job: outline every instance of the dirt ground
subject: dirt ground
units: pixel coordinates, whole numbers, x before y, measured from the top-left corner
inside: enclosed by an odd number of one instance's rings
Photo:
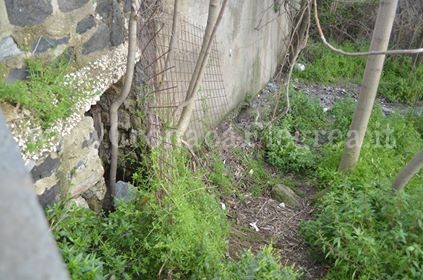
[[[242,195],[235,195],[228,197],[222,196],[222,207],[226,207],[231,226],[228,254],[235,259],[245,250],[250,248],[254,252],[258,251],[264,246],[271,244],[276,250],[283,265],[293,265],[303,273],[303,279],[318,279],[324,276],[328,268],[322,261],[312,256],[310,248],[305,243],[300,234],[300,224],[307,220],[312,219],[314,212],[313,201],[316,196],[316,190],[303,178],[294,178],[296,182],[294,190],[301,195],[301,207],[294,209],[271,198],[270,193],[265,191],[259,196],[250,193],[248,187],[242,191]],[[262,144],[254,132],[261,129],[267,125],[272,112],[276,97],[281,85],[270,81],[265,88],[254,98],[248,100],[237,110],[226,118],[215,130],[216,146],[212,149],[217,150],[227,169],[231,171],[236,182],[242,181],[249,170],[236,155],[235,150],[250,155],[259,150],[263,150]],[[348,97],[357,100],[359,86],[355,85],[336,86],[315,84],[308,84],[293,82],[294,89],[301,91],[318,100],[325,110],[330,110],[337,101]],[[396,111],[404,113],[408,107],[400,104],[390,103],[378,97],[377,103],[381,105],[385,115]],[[267,173],[273,177],[282,176],[279,171],[265,162],[263,162]]]
[[[222,202],[227,211],[231,226],[231,231],[229,243],[229,255],[235,259],[246,249],[251,248],[252,251],[259,251],[263,246],[271,244],[276,250],[283,265],[293,265],[303,273],[303,279],[317,279],[323,277],[327,269],[323,264],[318,263],[311,255],[310,249],[305,243],[300,234],[300,224],[304,221],[312,218],[314,211],[312,204],[312,198],[315,194],[313,187],[299,180],[295,190],[301,191],[301,207],[297,209],[291,208],[271,198],[270,194],[265,192],[260,196],[256,196],[246,191],[240,196],[223,197]],[[266,123],[266,117],[270,115],[270,110],[274,103],[274,99],[279,88],[276,83],[269,83],[256,98],[251,100],[230,116],[216,128],[215,136],[217,136],[217,148],[226,168],[232,170],[235,181],[242,180],[243,174],[249,171],[242,164],[234,153],[235,148],[247,154],[253,153],[255,149],[261,149],[261,144],[252,132],[255,127],[262,128]],[[279,176],[278,171],[266,164],[266,171],[273,177]],[[228,146],[228,136],[231,140]]]

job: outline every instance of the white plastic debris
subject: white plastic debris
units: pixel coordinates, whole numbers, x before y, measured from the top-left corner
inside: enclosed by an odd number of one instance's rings
[[[253,175],[254,171],[253,169],[250,169],[249,172],[250,175]]]
[[[304,64],[298,63],[296,63],[294,67],[296,70],[301,71],[301,72],[305,70],[305,68],[306,68]]]
[[[260,231],[258,227],[257,226],[257,221],[253,223],[248,224],[253,228],[254,228],[256,232],[259,232]]]
[[[221,206],[223,210],[226,210],[226,205],[222,202],[221,201]]]
[[[280,207],[285,208],[286,207],[285,202],[284,204],[283,202],[279,204]]]

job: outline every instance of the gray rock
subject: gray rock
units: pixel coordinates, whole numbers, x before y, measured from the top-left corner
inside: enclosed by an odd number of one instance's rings
[[[113,9],[113,3],[112,5],[113,0],[98,0],[97,2],[96,13],[99,14],[102,18],[107,20],[107,19],[111,13],[112,7]]]
[[[47,36],[40,36],[32,45],[31,53],[32,52],[37,53],[41,53],[45,52],[50,49],[53,48],[57,47],[59,45],[66,44],[70,41],[68,36],[58,39],[51,38]]]
[[[92,187],[82,194],[82,196],[87,202],[90,208],[96,212],[100,213],[103,208],[103,202],[106,195],[107,189],[104,178],[103,180],[102,178],[96,185]]]
[[[291,207],[296,208],[300,208],[301,206],[300,198],[293,190],[288,187],[284,185],[280,184],[273,187],[272,190],[271,194],[272,198],[278,201],[278,202],[282,202]]]
[[[98,2],[96,12],[102,17],[103,21],[107,24],[111,31],[110,41],[112,46],[117,46],[124,42],[124,17],[120,8],[119,3],[115,0],[103,0]]]
[[[50,154],[42,163],[36,166],[31,170],[31,174],[34,180],[35,181],[36,181],[43,178],[51,176],[57,169],[59,167],[60,161],[58,157],[53,158]]]
[[[5,0],[6,8],[9,20],[11,24],[19,26],[31,26],[42,23],[48,16],[52,14],[53,10],[51,0]]]
[[[104,24],[101,24],[96,31],[88,41],[84,43],[82,47],[82,51],[81,51],[83,55],[86,55],[96,51],[101,50],[110,46],[110,31],[108,27]]]
[[[112,20],[110,25],[109,25],[111,29],[111,35],[110,39],[112,47],[113,46],[117,46],[123,43],[125,38],[124,35],[125,30],[124,25],[124,18],[120,9],[120,7],[116,0],[114,0],[113,3],[113,7]]]
[[[118,181],[116,184],[116,194],[114,198],[114,203],[116,203],[116,199],[118,200],[122,200],[126,202],[128,202],[133,201],[136,197],[136,189],[129,183],[121,181]]]
[[[89,30],[90,29],[96,26],[96,23],[94,17],[91,15],[83,19],[79,22],[78,23],[76,27],[76,31],[78,34],[82,34]]]
[[[80,208],[84,208],[89,209],[89,206],[86,200],[82,197],[78,197],[71,199],[69,202],[68,206],[75,205]]]
[[[90,0],[58,0],[59,8],[62,12],[69,12],[76,9],[80,8],[86,4]]]
[[[3,38],[0,42],[0,61],[4,60],[4,59],[16,56],[23,54],[21,50],[20,50],[11,36],[10,36]]]
[[[38,200],[40,204],[43,208],[45,208],[53,204],[58,201],[59,201],[61,193],[60,192],[60,188],[59,184],[57,184],[52,187],[48,189],[47,189],[40,195],[38,195]]]
[[[6,79],[5,80],[6,83],[10,84],[20,80],[25,80],[28,78],[29,74],[28,69],[26,68],[17,68],[9,71],[9,73]]]
[[[69,194],[74,197],[79,196],[94,186],[103,179],[104,169],[98,154],[98,150],[93,148],[93,145],[83,148],[81,143],[90,139],[92,132],[95,132],[92,118],[88,117],[84,117],[71,131],[63,140],[63,151],[60,157],[62,163],[60,167],[60,172],[69,179],[67,183],[71,186],[68,189]]]

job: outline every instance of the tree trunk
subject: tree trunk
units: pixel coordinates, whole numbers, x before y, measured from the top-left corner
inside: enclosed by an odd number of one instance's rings
[[[174,0],[173,20],[172,25],[172,31],[169,43],[168,54],[167,54],[164,66],[164,72],[168,68],[171,57],[175,43],[176,34],[177,30],[177,26],[179,22],[179,0]]]
[[[363,80],[360,91],[357,107],[354,114],[352,123],[349,130],[344,150],[338,170],[345,172],[354,168],[358,160],[373,107],[385,59],[385,55],[376,55],[368,57]],[[381,0],[371,43],[370,51],[386,51],[388,46],[389,40],[396,11],[398,0]]]
[[[423,168],[423,150],[421,150],[421,151],[417,153],[409,163],[402,169],[400,173],[396,178],[393,185],[393,190],[398,191],[404,188],[411,178],[419,172],[419,170]]]
[[[181,115],[178,122],[176,132],[176,140],[179,144],[187,129],[193,112],[195,97],[201,83],[205,70],[205,66],[207,63],[212,43],[213,38],[223,15],[224,10],[228,0],[223,1],[221,8],[219,13],[219,0],[210,0],[209,7],[208,18],[205,32],[200,53],[193,73],[190,82],[187,92]]]
[[[132,3],[131,13],[129,23],[128,53],[127,56],[127,66],[124,84],[121,94],[112,104],[110,108],[110,127],[109,136],[111,144],[111,158],[109,178],[109,189],[113,197],[116,193],[116,179],[118,156],[118,110],[129,94],[131,88],[134,72],[135,60],[135,56],[137,49],[137,22],[140,5],[141,0],[133,0]]]

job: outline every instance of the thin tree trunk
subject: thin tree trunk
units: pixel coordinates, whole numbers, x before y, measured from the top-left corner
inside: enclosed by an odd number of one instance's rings
[[[423,167],[423,150],[421,150],[421,151],[417,153],[409,163],[402,169],[400,173],[396,178],[393,185],[393,190],[398,191],[404,188],[411,178],[419,172]]]
[[[385,55],[376,55],[368,57],[363,80],[360,91],[357,107],[354,114],[352,123],[349,130],[344,150],[338,170],[345,172],[354,168],[358,160],[373,107],[385,59]],[[371,43],[370,51],[387,51],[389,40],[396,11],[398,0],[381,0]]]
[[[223,15],[228,0],[224,0],[219,13],[219,1],[220,0],[210,0],[208,17],[207,24],[201,48],[200,54],[197,60],[196,66],[192,75],[186,96],[185,102],[183,102],[183,109],[177,125],[176,134],[176,140],[179,144],[187,129],[193,112],[195,97],[201,83],[205,70],[205,66],[207,63],[213,39]]]
[[[111,144],[111,158],[109,178],[109,185],[112,196],[116,195],[116,179],[118,156],[118,110],[129,94],[131,88],[134,72],[135,60],[135,56],[137,49],[137,29],[138,15],[141,0],[133,0],[129,24],[127,66],[124,84],[121,94],[112,104],[110,108],[110,126],[109,136]]]
[[[175,43],[175,39],[177,30],[177,26],[179,21],[179,0],[174,0],[173,20],[172,25],[172,31],[169,43],[168,54],[167,54],[163,70],[165,70],[168,68],[169,62],[171,58]],[[164,73],[163,76],[165,75]]]

